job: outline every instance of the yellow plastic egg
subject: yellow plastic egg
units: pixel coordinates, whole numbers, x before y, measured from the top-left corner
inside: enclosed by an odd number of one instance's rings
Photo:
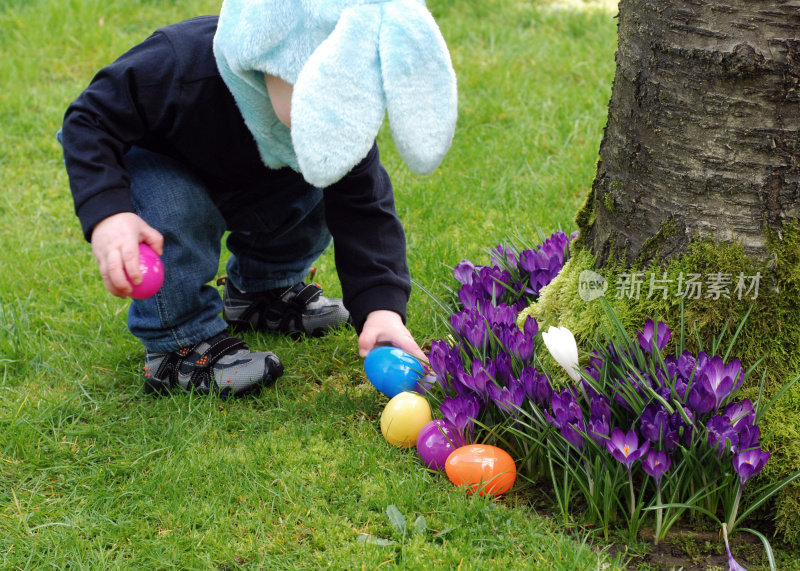
[[[388,402],[381,416],[380,422],[381,432],[389,444],[405,448],[409,448],[416,445],[418,434],[425,425],[432,420],[431,408],[426,399],[418,394],[406,391],[396,395]]]
[[[469,493],[477,492],[481,495],[499,495],[511,488],[515,480],[517,471],[514,461],[508,453],[495,446],[479,444],[474,444],[459,447],[449,455],[445,464],[446,474],[453,483],[458,486],[466,486]]]

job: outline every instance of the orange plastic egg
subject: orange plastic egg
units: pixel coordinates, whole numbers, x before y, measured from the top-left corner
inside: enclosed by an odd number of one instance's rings
[[[511,488],[516,478],[516,467],[514,461],[508,453],[496,446],[479,444],[473,444],[459,447],[450,454],[445,464],[445,470],[449,479],[457,486],[468,486],[469,493],[496,495],[502,494]]]

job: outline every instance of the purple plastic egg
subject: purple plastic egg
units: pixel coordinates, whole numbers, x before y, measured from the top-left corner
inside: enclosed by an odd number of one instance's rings
[[[417,452],[424,464],[432,470],[441,471],[445,468],[446,460],[452,452],[466,443],[463,436],[457,433],[456,427],[446,420],[439,419],[430,421],[421,429],[417,438]]]
[[[151,247],[145,243],[139,243],[139,268],[142,275],[142,283],[135,285],[128,279],[133,288],[130,297],[137,299],[145,299],[154,295],[160,288],[164,280],[164,268],[161,259]]]

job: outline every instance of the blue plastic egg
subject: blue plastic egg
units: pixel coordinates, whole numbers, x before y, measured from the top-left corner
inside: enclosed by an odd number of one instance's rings
[[[391,399],[402,392],[414,390],[418,383],[425,375],[424,367],[417,359],[407,352],[401,349],[389,346],[372,349],[365,359],[364,366],[366,376],[376,389]]]

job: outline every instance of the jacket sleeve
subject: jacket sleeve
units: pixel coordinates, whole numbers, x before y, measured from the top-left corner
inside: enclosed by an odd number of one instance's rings
[[[373,146],[366,158],[338,182],[325,189],[325,199],[327,223],[334,240],[336,265],[343,291],[343,302],[350,312],[356,329],[360,333],[369,312],[381,309],[391,310],[400,314],[404,322],[411,287],[406,255],[405,233],[395,209],[392,185],[388,175],[380,161],[377,146]]]
[[[174,80],[174,54],[172,47],[163,35],[156,33],[147,40],[123,55],[113,63],[99,71],[90,84],[66,110],[62,128],[62,140],[65,164],[69,178],[76,213],[80,220],[85,238],[90,241],[93,227],[106,217],[121,212],[135,212],[130,196],[130,179],[124,165],[123,157],[133,144],[146,138],[169,124],[174,106],[168,103],[179,100],[172,91],[177,89]]]

